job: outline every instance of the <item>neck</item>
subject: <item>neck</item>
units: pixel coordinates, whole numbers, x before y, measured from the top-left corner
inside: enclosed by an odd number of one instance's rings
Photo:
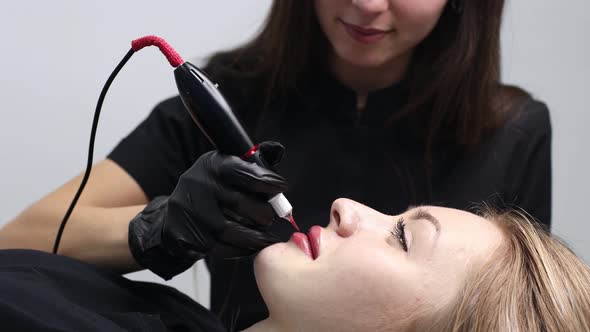
[[[402,78],[409,64],[411,58],[412,52],[407,52],[381,65],[372,67],[358,66],[345,61],[333,54],[331,56],[331,68],[335,76],[338,80],[361,96],[365,96],[371,91],[382,89],[389,86],[398,81]]]
[[[285,331],[287,330],[283,329],[274,322],[270,317],[266,319],[257,323],[243,331],[241,332],[272,332]]]

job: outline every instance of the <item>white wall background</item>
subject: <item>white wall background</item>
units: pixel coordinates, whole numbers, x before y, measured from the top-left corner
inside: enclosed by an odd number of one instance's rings
[[[138,1],[39,1],[2,1],[0,11],[0,160],[0,226],[14,217],[23,209],[85,168],[89,132],[96,100],[107,77],[129,49],[131,39],[154,33],[164,38],[187,60],[202,58],[215,50],[230,47],[246,40],[255,33],[269,8],[270,0],[210,1],[199,0],[167,2],[150,0]],[[549,105],[554,129],[553,154],[553,219],[554,231],[568,242],[586,261],[590,261],[590,241],[585,240],[590,231],[586,210],[590,181],[586,171],[590,168],[590,132],[587,128],[590,117],[585,99],[590,91],[590,38],[590,2],[583,0],[554,1],[546,0],[509,0],[503,34],[504,80],[522,86]],[[103,107],[95,149],[95,160],[103,159],[113,146],[139,123],[157,102],[176,93],[171,67],[155,48],[135,54],[112,85]],[[194,270],[179,276],[167,283],[208,304],[208,278],[201,267],[197,284],[193,282]],[[135,279],[158,281],[157,277],[147,271],[129,275]]]
[[[507,0],[509,4],[503,28],[503,77],[505,81],[524,87],[539,99],[545,101],[549,107],[553,128],[553,211],[552,218],[553,232],[562,238],[590,264],[590,242],[587,235],[590,231],[590,219],[586,213],[590,196],[590,133],[586,124],[590,121],[590,109],[587,101],[590,91],[590,34],[590,1],[584,0],[553,1],[547,0]]]
[[[131,47],[131,40],[145,35],[154,34],[165,38],[185,60],[198,64],[200,59],[217,50],[231,47],[246,40],[256,32],[269,8],[270,0],[161,1],[149,0],[117,1],[113,0],[93,1],[33,1],[29,0],[9,1],[1,0],[0,12],[0,128],[0,226],[13,218],[23,209],[83,170],[86,164],[89,135],[96,102],[104,83],[115,67]],[[95,160],[103,160],[113,147],[145,117],[158,102],[177,93],[172,68],[158,50],[152,47],[135,54],[115,79],[104,102],[95,145]],[[201,263],[198,283],[193,282],[195,271],[188,271],[167,283],[208,304],[208,277]],[[162,281],[150,272],[144,271],[129,275],[132,279]]]

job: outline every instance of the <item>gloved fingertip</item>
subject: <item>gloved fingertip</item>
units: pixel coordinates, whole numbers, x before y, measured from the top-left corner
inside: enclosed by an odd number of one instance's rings
[[[283,158],[285,153],[285,147],[281,143],[273,141],[266,141],[259,144],[259,149],[264,160],[273,167],[279,164]]]

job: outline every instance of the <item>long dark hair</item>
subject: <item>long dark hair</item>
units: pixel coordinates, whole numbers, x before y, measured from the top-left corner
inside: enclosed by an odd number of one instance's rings
[[[474,149],[484,140],[487,134],[501,126],[505,120],[507,111],[527,94],[518,88],[509,88],[500,84],[500,28],[505,0],[450,0],[436,26],[429,36],[417,46],[406,75],[409,88],[408,103],[402,111],[395,114],[389,123],[393,123],[403,117],[413,117],[417,134],[423,140],[428,151],[437,140],[447,142],[459,150],[465,151]],[[270,98],[298,91],[323,59],[321,55],[326,54],[329,46],[316,18],[313,1],[305,0],[275,0],[265,23],[259,34],[244,46],[228,51],[215,54],[210,60],[225,63],[230,76],[257,80],[267,95],[263,104],[267,106]]]

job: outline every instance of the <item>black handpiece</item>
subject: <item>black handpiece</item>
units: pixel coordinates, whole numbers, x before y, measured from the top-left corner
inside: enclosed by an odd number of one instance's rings
[[[225,154],[237,156],[247,161],[253,162],[262,167],[268,168],[257,149],[236,117],[231,108],[219,90],[217,84],[211,81],[205,72],[189,62],[185,62],[174,70],[177,87],[182,101],[194,121],[217,150]],[[278,216],[287,220],[298,230],[292,216],[292,206],[282,193],[269,198],[269,202]]]

